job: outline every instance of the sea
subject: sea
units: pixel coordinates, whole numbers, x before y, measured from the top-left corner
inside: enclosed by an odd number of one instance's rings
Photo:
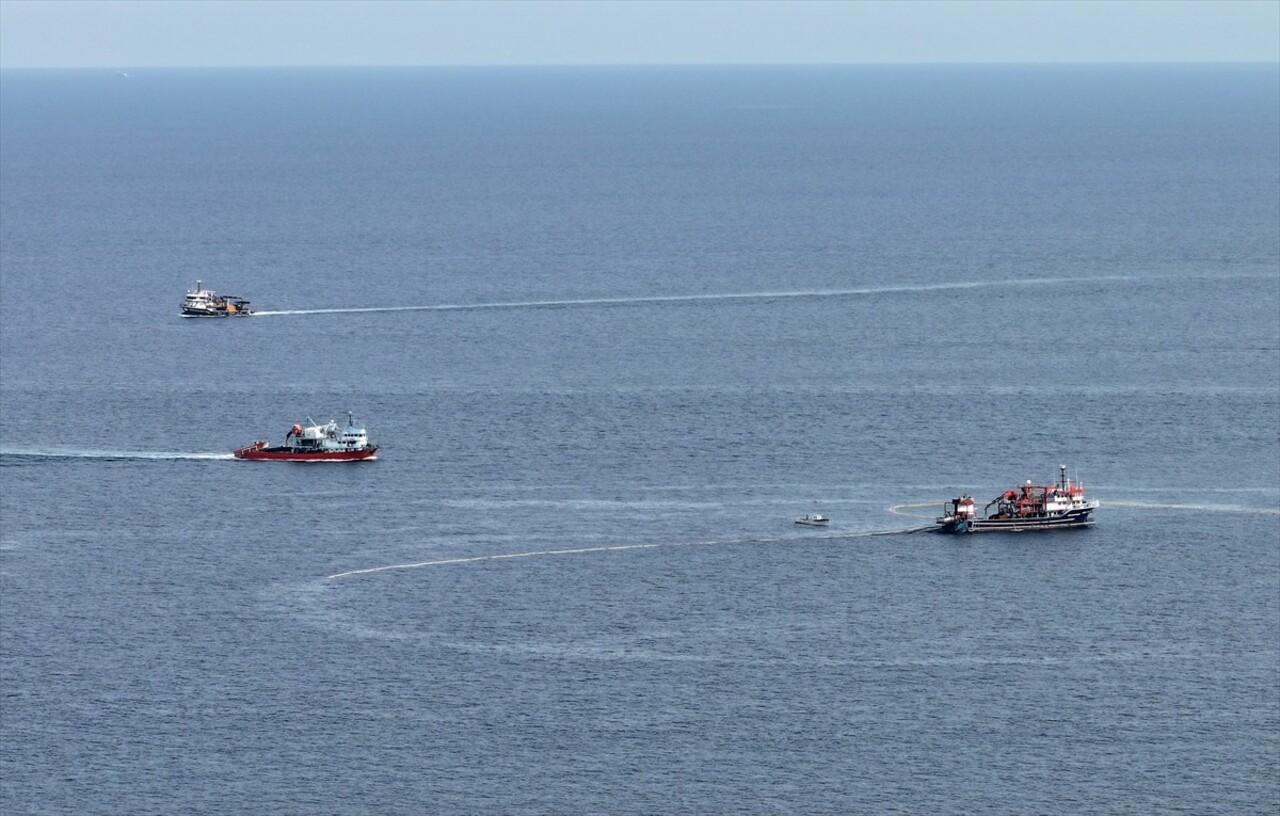
[[[1274,64],[49,70],[0,71],[0,812],[7,814],[1268,814],[1280,811],[1280,72]],[[1090,529],[949,537],[925,532],[947,499],[1057,481],[1060,464],[1102,504]],[[350,410],[380,447],[376,461],[344,465],[244,462],[229,453],[256,438],[279,442],[295,422],[345,420]],[[252,301],[252,317],[182,320],[178,305],[196,282]],[[806,512],[829,516],[826,529],[794,524]]]

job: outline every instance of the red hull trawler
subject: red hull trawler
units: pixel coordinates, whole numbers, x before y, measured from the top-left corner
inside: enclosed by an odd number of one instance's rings
[[[1004,493],[987,504],[979,514],[972,496],[962,496],[945,504],[942,516],[937,519],[937,532],[954,533],[998,532],[1017,532],[1086,527],[1094,523],[1090,515],[1100,506],[1098,500],[1085,500],[1083,487],[1068,478],[1066,465],[1061,465],[1058,485],[1034,485],[1029,481],[1024,485]]]
[[[342,462],[372,460],[376,458],[377,446],[369,442],[366,428],[355,423],[352,413],[348,411],[348,424],[341,429],[334,420],[322,425],[308,419],[309,425],[295,424],[287,434],[283,445],[272,447],[265,439],[234,450],[233,456],[239,459],[302,462]]]

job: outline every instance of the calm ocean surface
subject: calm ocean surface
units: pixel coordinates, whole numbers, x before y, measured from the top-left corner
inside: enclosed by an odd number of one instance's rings
[[[1273,813],[1280,809],[1280,75],[1275,66],[300,70],[0,72],[0,813],[10,814],[577,813]],[[867,535],[919,526],[960,491],[985,500],[1023,480],[1050,481],[1065,462],[1103,505],[1093,529],[1026,536]],[[382,446],[378,462],[329,467],[228,461],[232,447],[351,409]],[[179,320],[177,305],[197,278],[273,314],[228,321]],[[833,517],[825,532],[791,523],[806,511]]]

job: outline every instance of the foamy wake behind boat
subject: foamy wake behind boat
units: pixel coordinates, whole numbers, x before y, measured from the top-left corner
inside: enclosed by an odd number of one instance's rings
[[[233,456],[239,459],[277,461],[312,462],[339,462],[372,460],[376,458],[378,447],[369,441],[366,427],[356,424],[352,413],[348,411],[348,424],[341,428],[332,420],[324,424],[319,424],[309,419],[310,425],[295,424],[286,435],[282,446],[269,446],[269,441],[261,440],[233,451]]]
[[[1094,523],[1091,515],[1099,506],[1099,501],[1085,499],[1083,486],[1072,482],[1067,475],[1067,466],[1063,464],[1060,468],[1060,481],[1055,485],[1033,485],[1030,481],[1016,489],[1007,491],[991,501],[979,512],[972,497],[965,495],[952,500],[944,505],[943,515],[937,519],[937,532],[954,533],[998,532],[1017,532],[1086,527]]]
[[[253,314],[253,310],[249,308],[249,301],[239,297],[227,295],[220,295],[213,291],[203,288],[202,281],[197,280],[195,289],[187,291],[181,309],[181,316],[189,318],[200,317],[224,317],[247,316]]]

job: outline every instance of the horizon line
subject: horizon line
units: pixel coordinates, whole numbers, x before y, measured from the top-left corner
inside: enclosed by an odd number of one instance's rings
[[[804,62],[641,62],[599,63],[593,62],[485,63],[377,63],[323,64],[306,63],[274,64],[182,64],[132,65],[128,64],[76,65],[0,65],[0,70],[15,70],[30,71],[53,70],[116,71],[124,70],[243,69],[368,69],[391,68],[680,68],[703,67],[873,67],[972,66],[1143,66],[1166,65],[1239,65],[1280,66],[1280,60],[1193,59],[1189,60],[1084,60],[1052,59],[1048,60],[973,60],[833,62],[824,61]]]

